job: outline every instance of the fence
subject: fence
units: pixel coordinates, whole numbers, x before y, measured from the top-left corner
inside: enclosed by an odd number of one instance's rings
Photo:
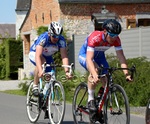
[[[132,28],[128,30],[123,30],[121,34],[120,35],[121,43],[122,41],[122,46],[124,50],[124,55],[125,53],[126,58],[133,58],[145,56],[146,57],[150,60],[150,27],[141,27],[137,28]],[[75,47],[72,47],[71,51],[74,51],[70,53],[72,57],[71,61],[72,60],[73,60],[75,64],[75,69],[80,72],[83,72],[84,74],[85,70],[81,66],[78,61],[78,54],[81,47],[84,42],[85,38],[89,35],[88,34],[85,34],[81,35],[74,35],[73,38],[73,46]],[[106,54],[114,53],[112,54],[116,55],[116,54],[114,49],[113,47],[106,51]]]

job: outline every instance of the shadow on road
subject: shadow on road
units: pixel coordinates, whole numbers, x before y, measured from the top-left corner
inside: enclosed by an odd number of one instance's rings
[[[72,121],[65,121],[61,124],[74,124],[74,122]]]
[[[63,123],[61,124],[74,124],[74,122],[72,121],[63,121]],[[48,122],[43,122],[39,121],[34,124],[51,124]]]

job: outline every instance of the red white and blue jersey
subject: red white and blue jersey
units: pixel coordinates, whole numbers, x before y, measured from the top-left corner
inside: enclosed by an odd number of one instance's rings
[[[41,45],[43,48],[43,52],[41,53],[45,56],[51,56],[61,48],[65,48],[66,46],[66,42],[63,36],[60,36],[58,42],[55,44],[51,42],[50,37],[48,34],[48,32],[46,32],[42,34],[35,40],[33,45],[31,46],[30,51],[31,52],[35,52],[36,51],[36,47],[37,45]]]
[[[95,60],[98,56],[98,59],[101,55],[102,54],[111,47],[114,46],[116,51],[118,50],[122,50],[120,38],[118,37],[115,39],[117,40],[112,43],[114,44],[111,44],[107,41],[105,39],[104,32],[102,31],[95,31],[91,33],[87,38],[81,48],[79,53],[79,57],[81,55],[82,57],[82,54],[86,54],[87,51],[93,51],[94,53],[94,58]]]

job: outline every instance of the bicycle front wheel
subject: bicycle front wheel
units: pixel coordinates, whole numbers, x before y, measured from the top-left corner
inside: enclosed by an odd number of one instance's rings
[[[28,117],[31,123],[35,123],[39,118],[41,111],[39,108],[39,98],[38,97],[34,97],[33,93],[32,92],[33,82],[32,80],[29,86],[27,94],[26,107]]]
[[[89,113],[87,104],[88,98],[88,91],[87,84],[85,83],[80,83],[77,87],[74,93],[73,101],[72,105],[72,109],[73,117],[75,124],[89,124],[90,122],[89,117]]]
[[[150,124],[150,99],[149,99],[146,109],[146,113],[145,118],[146,124]]]
[[[104,118],[105,124],[130,124],[130,111],[128,99],[126,94],[124,90],[120,85],[116,84],[114,84],[110,90],[110,91],[107,97],[104,107]]]
[[[50,92],[48,100],[48,107],[49,119],[52,124],[61,124],[62,120],[63,122],[65,112],[65,108],[66,104],[65,99],[65,94],[63,86],[61,82],[55,81],[53,84],[53,91]]]

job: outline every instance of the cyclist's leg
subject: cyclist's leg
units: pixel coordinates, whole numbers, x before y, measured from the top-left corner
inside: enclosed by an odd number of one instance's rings
[[[96,111],[95,104],[94,103],[94,99],[95,85],[94,86],[91,82],[93,79],[91,75],[92,74],[89,74],[88,79],[88,102],[91,110]],[[82,66],[87,70],[86,58],[86,54],[83,54],[79,56],[79,62],[81,65]]]
[[[36,97],[37,96],[39,95],[38,88],[39,77],[38,76],[38,69],[36,65],[35,58],[35,52],[34,51],[30,51],[29,56],[29,58],[32,64],[35,65],[34,74],[34,82],[33,87],[32,91],[33,89],[33,93]],[[42,56],[41,58],[42,64],[46,61],[44,57]]]
[[[51,57],[53,56],[44,56],[43,54],[43,56],[45,60],[43,63],[46,61],[46,63],[50,64],[54,62],[53,58]],[[48,119],[49,118],[48,109],[47,110],[48,102],[45,110],[44,108],[45,113],[44,118],[44,119]],[[46,72],[50,72],[52,68],[51,67],[47,67],[45,71]]]
[[[96,84],[92,84],[91,82],[93,79],[90,73],[88,77],[88,83],[87,81],[88,85],[88,104],[89,114],[89,118],[92,123],[94,122],[94,118],[96,114],[97,109],[96,106],[94,98],[95,90],[95,88]],[[87,70],[86,60],[86,56],[87,55],[83,54],[79,56],[79,63]],[[95,65],[96,67],[96,62]]]
[[[107,81],[107,77],[106,76],[107,72],[108,71],[103,69],[100,75],[101,75],[100,82],[101,80],[102,86],[103,87],[100,87],[98,94],[100,97],[103,93],[103,92],[105,85]],[[104,53],[101,53],[101,57],[99,58],[102,58],[95,61],[97,62],[99,67],[102,65],[102,66],[106,68],[107,67],[109,67],[109,65],[107,61]]]

